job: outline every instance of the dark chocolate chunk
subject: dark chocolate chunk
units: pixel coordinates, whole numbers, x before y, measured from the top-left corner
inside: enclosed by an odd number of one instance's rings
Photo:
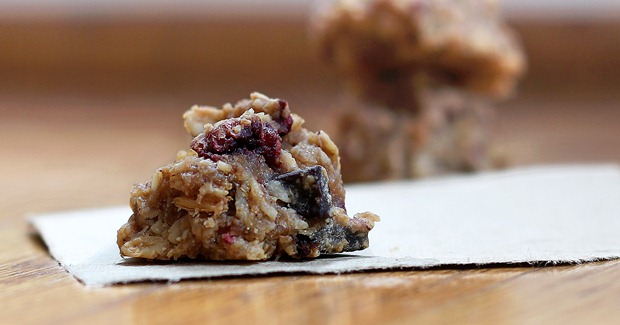
[[[296,246],[299,257],[308,257],[317,248],[320,254],[332,252],[335,246],[341,245],[343,241],[347,241],[343,251],[351,251],[364,249],[368,247],[369,243],[367,233],[358,233],[334,223],[328,223],[313,233],[299,234],[295,237]]]
[[[326,170],[321,166],[317,166],[312,167],[279,175],[274,178],[274,180],[280,181],[289,192],[291,200],[289,207],[295,210],[309,222],[328,219],[332,199],[329,190],[327,174]]]
[[[312,252],[319,247],[319,243],[308,236],[302,234],[298,234],[295,238],[297,253],[301,257],[307,257],[311,256]]]

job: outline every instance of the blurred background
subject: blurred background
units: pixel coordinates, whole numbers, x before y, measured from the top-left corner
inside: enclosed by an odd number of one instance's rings
[[[303,115],[312,129],[330,129],[325,115],[339,98],[344,88],[335,73],[319,61],[308,31],[308,18],[316,1],[264,0],[171,1],[165,0],[127,2],[119,0],[3,0],[0,4],[0,165],[3,171],[4,192],[0,202],[12,212],[34,211],[125,203],[132,183],[148,180],[152,171],[174,159],[177,150],[186,147],[189,140],[182,127],[181,114],[193,104],[207,104],[216,106],[246,98],[253,90],[288,100],[293,110]],[[534,1],[504,0],[501,4],[506,19],[519,34],[528,56],[528,72],[515,97],[500,104],[496,125],[496,139],[509,154],[513,165],[547,163],[620,161],[620,1]]]
[[[105,97],[109,94],[134,96],[171,94],[201,101],[210,100],[211,92],[218,94],[233,87],[242,90],[234,98],[247,93],[247,88],[259,88],[266,92],[282,92],[287,88],[317,87],[322,91],[334,89],[334,77],[316,59],[308,33],[307,19],[317,1],[264,0],[259,2],[250,0],[180,1],[163,0],[147,1],[96,0],[90,1],[68,0],[5,0],[0,3],[0,85],[2,93],[54,95],[68,93]],[[522,85],[521,93],[558,91],[609,92],[620,80],[620,3],[612,0],[581,1],[577,0],[534,1],[502,0],[501,5],[506,19],[517,29],[528,52],[530,65],[528,77]]]

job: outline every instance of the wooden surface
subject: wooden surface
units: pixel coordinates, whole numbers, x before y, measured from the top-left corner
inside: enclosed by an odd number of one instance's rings
[[[290,100],[291,107],[306,118],[310,127],[330,130],[328,111],[339,103],[338,79],[318,61],[308,38],[306,21],[282,15],[239,20],[177,17],[123,18],[103,16],[47,15],[43,17],[0,20],[0,295],[0,324],[182,323],[331,324],[475,323],[479,324],[568,323],[619,323],[620,313],[620,260],[570,266],[445,269],[316,276],[301,275],[239,278],[183,282],[175,284],[147,283],[96,289],[85,288],[56,264],[26,222],[28,214],[92,207],[126,204],[132,184],[150,179],[152,171],[173,159],[177,150],[187,146],[189,139],[182,130],[180,114],[194,103],[217,105],[239,99],[256,90]],[[497,143],[515,165],[582,162],[620,162],[620,24],[617,20],[597,21],[573,23],[517,22],[516,26],[529,56],[529,71],[518,98],[499,107],[496,124]]]
[[[325,324],[397,324],[421,322],[497,324],[550,323],[614,323],[620,320],[620,260],[569,266],[530,267],[509,267],[399,271],[317,276],[303,275],[254,277],[191,281],[173,284],[147,283],[87,289],[68,274],[49,256],[44,245],[34,236],[26,221],[28,214],[88,207],[125,204],[132,184],[149,178],[154,169],[172,160],[177,150],[186,146],[189,140],[181,126],[180,114],[193,103],[170,97],[112,98],[100,99],[78,98],[67,94],[54,97],[14,95],[0,98],[0,167],[2,174],[0,203],[0,324],[77,324],[108,323],[166,324],[170,323]],[[620,163],[620,103],[613,95],[583,99],[578,96],[559,98],[525,97],[501,106],[497,118],[497,137],[499,146],[511,153],[513,164],[610,161]],[[290,90],[281,97],[289,96],[292,108],[306,115],[312,127],[326,123],[320,119],[334,101],[329,95],[319,99]],[[204,99],[202,103],[220,105],[229,90]]]

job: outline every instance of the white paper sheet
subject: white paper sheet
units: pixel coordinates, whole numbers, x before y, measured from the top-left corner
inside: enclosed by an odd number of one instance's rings
[[[75,277],[88,286],[98,286],[139,281],[160,280],[173,282],[185,279],[277,273],[337,273],[378,269],[423,268],[442,265],[543,262],[581,262],[620,257],[620,167],[613,165],[583,165],[538,167],[432,180],[373,184],[350,186],[347,191],[347,210],[352,213],[368,210],[379,214],[382,219],[370,233],[370,249],[360,252],[329,256],[313,260],[252,262],[184,262],[158,263],[120,258],[116,244],[116,231],[132,214],[128,207],[107,208],[50,214],[33,217],[32,223],[42,236],[53,256]]]

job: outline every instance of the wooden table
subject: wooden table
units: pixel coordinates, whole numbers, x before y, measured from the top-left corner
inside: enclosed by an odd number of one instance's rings
[[[66,273],[48,253],[43,243],[33,234],[26,221],[28,214],[88,207],[125,204],[132,184],[149,178],[154,169],[172,160],[177,150],[187,145],[188,139],[180,125],[180,115],[191,103],[172,98],[108,98],[96,100],[66,96],[47,97],[9,96],[0,100],[0,167],[2,171],[0,200],[0,324],[44,323],[49,324],[131,323],[270,323],[279,324],[302,323],[343,324],[435,322],[450,323],[591,323],[620,321],[620,261],[541,267],[496,267],[379,272],[338,275],[299,275],[252,277],[189,281],[174,284],[146,283],[88,289]],[[620,102],[613,97],[593,99],[550,99],[533,96],[506,104],[498,112],[497,142],[512,154],[513,164],[608,161],[620,163]],[[291,106],[306,114],[311,124],[319,126],[321,113],[313,107],[318,103],[298,94],[292,96]],[[205,98],[211,104],[220,105],[219,99]]]

